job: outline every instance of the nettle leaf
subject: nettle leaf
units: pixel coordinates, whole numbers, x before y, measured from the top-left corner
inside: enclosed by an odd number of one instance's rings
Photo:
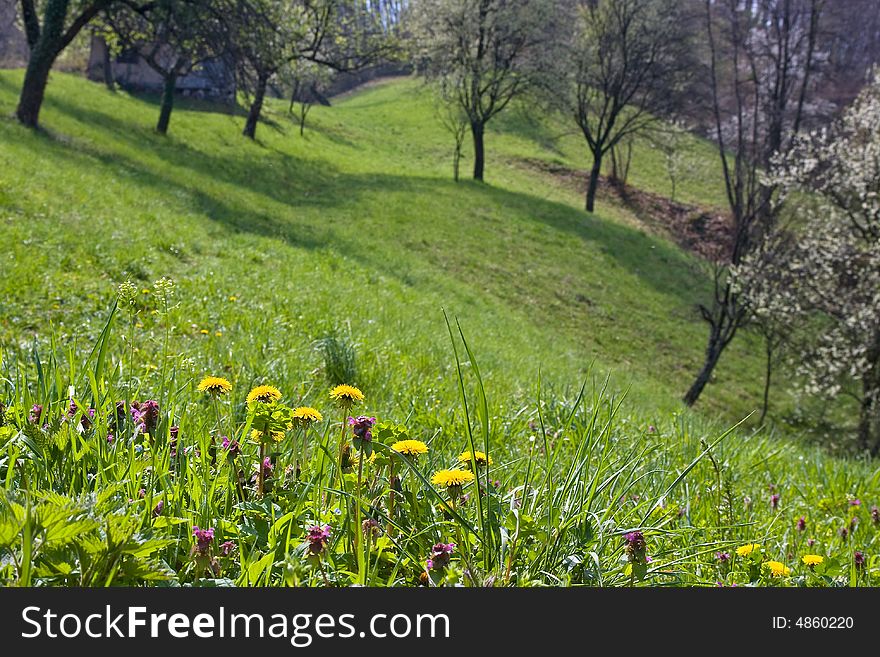
[[[154,561],[143,559],[125,559],[120,568],[119,573],[125,580],[138,582],[143,581],[166,581],[175,577],[176,574],[168,565],[161,561]]]
[[[122,549],[123,553],[139,558],[146,557],[157,551],[177,542],[177,539],[159,538],[152,538],[137,542],[133,541]]]
[[[100,527],[99,523],[92,519],[87,518],[78,520],[56,523],[46,529],[45,536],[45,541],[47,545],[60,545],[72,542],[77,539],[82,535],[90,533]]]
[[[111,515],[106,518],[107,525],[108,543],[118,545],[127,543],[135,532],[137,524],[137,520],[126,516],[118,515]]]
[[[189,521],[185,518],[165,516],[160,516],[153,521],[152,526],[157,529],[182,524]]]
[[[12,513],[4,513],[0,518],[0,546],[5,547],[11,546],[19,542],[23,523]]]
[[[39,564],[35,570],[35,575],[39,578],[52,578],[60,576],[65,577],[69,576],[74,570],[74,566],[69,563],[62,561],[63,562],[44,561]]]
[[[97,535],[93,534],[81,538],[78,542],[79,547],[89,556],[94,557],[103,554],[106,549],[106,544],[102,538]]]

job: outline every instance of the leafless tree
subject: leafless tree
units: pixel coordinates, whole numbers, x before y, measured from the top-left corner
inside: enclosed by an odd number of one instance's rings
[[[714,135],[723,173],[727,200],[732,220],[732,246],[728,262],[716,263],[713,268],[713,294],[710,303],[698,307],[710,329],[702,366],[682,400],[690,406],[698,400],[725,350],[749,316],[748,306],[730,278],[730,265],[735,267],[759,247],[773,225],[775,217],[769,206],[774,186],[762,184],[761,173],[769,168],[773,155],[789,150],[793,138],[802,129],[806,105],[816,73],[816,44],[824,0],[757,0],[743,3],[739,0],[705,0],[705,19],[709,61]]]

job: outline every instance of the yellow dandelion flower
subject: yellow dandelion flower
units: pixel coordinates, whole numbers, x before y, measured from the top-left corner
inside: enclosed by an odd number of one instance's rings
[[[203,335],[207,335],[210,333],[207,329],[203,329],[199,332]]]
[[[391,446],[392,450],[398,453],[414,457],[427,453],[428,449],[427,445],[421,441],[409,439],[396,442]]]
[[[768,561],[764,563],[764,567],[768,570],[773,577],[778,577],[789,576],[791,572],[790,568],[786,566],[782,563],[777,561]]]
[[[201,392],[207,392],[214,395],[221,395],[229,393],[232,389],[232,385],[227,379],[213,376],[206,376],[198,385],[198,390]]]
[[[263,442],[264,433],[261,430],[253,429],[250,434],[251,439],[256,442]],[[272,431],[269,437],[275,442],[279,442],[283,440],[286,434],[282,431]]]
[[[802,556],[802,562],[806,565],[812,567],[820,564],[824,562],[824,557],[820,555],[809,554]]]
[[[761,547],[760,544],[754,543],[750,543],[737,548],[736,551],[737,555],[741,557],[745,557],[750,555]]]
[[[475,476],[471,471],[454,469],[452,470],[441,470],[436,472],[431,479],[432,484],[445,487],[460,487],[474,480]]]
[[[364,394],[358,388],[345,384],[334,387],[330,392],[330,397],[339,403],[343,406],[350,406],[364,400]]]
[[[292,414],[293,420],[303,426],[306,426],[312,423],[323,421],[323,415],[316,409],[309,407],[298,407],[293,410]]]
[[[220,331],[216,331],[215,333],[215,337],[222,337],[223,333]]]
[[[250,405],[256,402],[271,403],[279,400],[282,396],[280,391],[275,387],[267,385],[262,385],[254,388],[250,391],[247,397],[247,403]]]
[[[493,465],[493,460],[483,452],[479,451],[475,451],[474,454],[478,466]],[[463,452],[458,456],[458,460],[460,463],[470,465],[471,461],[471,453],[469,450]]]

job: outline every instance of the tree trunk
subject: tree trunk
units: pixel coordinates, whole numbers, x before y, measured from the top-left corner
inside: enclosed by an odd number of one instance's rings
[[[103,68],[103,74],[104,82],[108,90],[115,91],[115,82],[112,67],[112,62],[109,47],[104,41],[103,52],[103,60],[102,64]]]
[[[301,106],[299,125],[299,133],[302,138],[304,135],[304,130],[307,118],[307,114],[310,112],[311,104],[302,103]]]
[[[27,127],[36,128],[38,124],[39,116],[50,71],[54,58],[41,57],[34,53],[29,61],[24,80],[16,113],[18,120]]]
[[[36,129],[51,67],[64,45],[64,26],[67,15],[69,0],[49,0],[45,5],[43,26],[38,38],[31,49],[29,60],[16,112],[16,116],[21,123]]]
[[[168,129],[173,108],[174,98],[176,87],[177,76],[176,72],[170,72],[165,78],[159,118],[157,123],[156,130],[159,134],[166,135]]]
[[[253,100],[250,106],[245,126],[243,131],[243,135],[251,139],[255,139],[255,135],[263,104],[268,81],[268,76],[261,74],[258,78]]]
[[[596,192],[598,187],[602,161],[602,155],[600,151],[598,154],[594,152],[594,158],[586,194],[586,211],[592,213],[594,210]]]
[[[871,456],[877,456],[880,452],[880,407],[878,407],[878,396],[880,396],[880,330],[876,330],[866,355],[868,362],[868,367],[862,379],[862,396],[858,432],[858,445],[860,450],[870,450]]]
[[[870,450],[871,456],[877,456],[880,451],[880,437],[877,430],[878,421],[877,412],[876,394],[869,382],[863,381],[863,395],[860,406],[860,412],[858,430],[858,447],[860,451],[866,451]]]
[[[474,162],[473,179],[482,182],[484,179],[484,164],[485,160],[484,145],[484,125],[481,123],[472,122],[471,125],[474,147]]]
[[[771,383],[773,360],[773,347],[772,338],[766,336],[765,341],[765,354],[766,356],[762,411],[759,420],[759,424],[763,424],[769,409],[769,396],[771,387]]]
[[[703,390],[709,381],[714,370],[720,358],[723,348],[719,332],[713,328],[707,348],[704,363],[701,369],[693,383],[683,398],[683,402],[688,406],[693,406],[700,396]]]

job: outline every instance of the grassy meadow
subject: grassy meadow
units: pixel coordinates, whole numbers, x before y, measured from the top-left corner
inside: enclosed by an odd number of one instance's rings
[[[252,144],[240,136],[243,117],[204,103],[180,102],[166,138],[154,133],[157,102],[56,73],[49,87],[40,133],[0,119],[0,354],[0,483],[0,578],[7,584],[40,585],[498,585],[862,585],[879,583],[880,482],[876,465],[808,445],[835,446],[835,430],[803,432],[826,409],[803,408],[793,395],[778,395],[773,429],[758,427],[750,415],[760,406],[763,364],[761,342],[748,333],[732,345],[695,413],[677,402],[701,362],[706,330],[694,307],[710,293],[705,264],[650,230],[624,205],[602,196],[595,216],[584,214],[579,192],[532,163],[586,169],[585,150],[565,122],[539,120],[520,107],[499,118],[488,136],[487,185],[451,181],[450,143],[421,84],[408,78],[381,82],[311,111],[304,138],[276,100]],[[712,208],[724,205],[712,147],[692,138],[686,146],[695,164],[678,189],[679,199]],[[657,194],[670,193],[662,154],[643,142],[635,145],[630,184]],[[22,72],[0,70],[0,116],[12,114]],[[330,399],[337,384],[354,384],[366,399]],[[248,392],[265,384],[281,391],[259,400]],[[231,384],[202,385],[208,375]]]

